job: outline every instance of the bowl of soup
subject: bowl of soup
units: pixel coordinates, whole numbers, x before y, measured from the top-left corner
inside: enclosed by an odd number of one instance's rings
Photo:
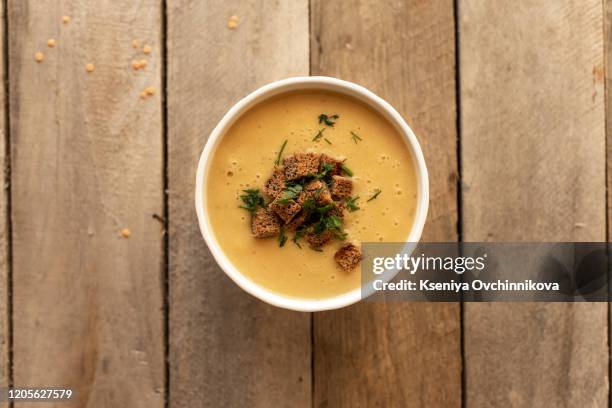
[[[246,292],[272,305],[298,311],[320,311],[344,307],[362,299],[361,244],[371,242],[419,242],[426,218],[429,198],[427,168],[416,136],[400,114],[386,101],[360,85],[330,77],[294,77],[268,84],[254,91],[231,107],[211,133],[200,157],[196,176],[195,201],[200,230],[214,258],[222,270]]]

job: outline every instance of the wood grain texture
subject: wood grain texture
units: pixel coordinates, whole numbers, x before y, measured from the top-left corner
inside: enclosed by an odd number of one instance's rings
[[[161,10],[159,1],[90,1],[10,0],[9,5],[10,99],[12,180],[14,339],[14,377],[16,386],[61,386],[75,389],[77,406],[100,407],[163,407],[164,401],[163,288],[163,228],[151,215],[163,212],[163,141],[160,93],[142,101],[140,93],[147,85],[160,89],[161,68],[160,47]],[[133,38],[151,44],[153,51],[149,57],[131,47]],[[129,62],[136,58],[149,60],[146,70],[133,72]],[[43,52],[46,58],[38,64],[34,59],[35,52]],[[130,228],[130,239],[120,236],[121,228]],[[48,38],[56,39],[56,48],[46,48]],[[85,64],[94,63],[95,71],[87,74]],[[61,23],[63,14],[72,17],[68,24]]]
[[[7,140],[6,127],[6,100],[4,87],[0,92],[0,169],[2,169],[2,188],[0,188],[0,387],[8,387],[10,380],[10,325],[9,304],[10,300],[9,295],[9,223],[7,211],[8,198],[8,174],[6,150],[5,148]],[[5,13],[4,4],[0,4],[0,44],[4,44],[4,19]],[[5,68],[4,53],[0,53],[0,78],[5,76]],[[4,408],[9,406],[7,402],[0,402],[0,407]]]
[[[335,76],[365,85],[394,105],[412,126],[422,145],[429,168],[431,194],[430,207],[424,239],[431,241],[455,241],[457,237],[455,67],[453,2],[449,0],[423,1],[378,1],[334,2],[314,0],[311,6],[311,38],[312,74]],[[315,314],[314,322],[315,354],[314,405],[318,407],[394,406],[438,406],[459,407],[461,402],[460,312],[458,304],[412,304],[404,303],[374,304],[365,302],[342,310]]]
[[[463,186],[463,233],[466,241],[599,241],[605,239],[605,156],[602,21],[602,2],[595,0],[568,0],[553,2],[541,0],[522,0],[510,3],[461,0],[459,5]],[[515,304],[467,304],[465,311],[466,402],[469,407],[509,406],[607,406],[608,396],[607,306],[603,304]]]
[[[308,74],[308,1],[204,1],[168,0],[168,74],[170,285],[170,406],[175,407],[221,406],[234,407],[309,407],[311,403],[311,314],[286,311],[269,306],[242,291],[219,269],[206,247],[199,230],[193,205],[195,169],[207,136],[226,111],[241,97],[265,83],[290,76]],[[226,26],[231,15],[239,17],[238,27],[232,31]]]

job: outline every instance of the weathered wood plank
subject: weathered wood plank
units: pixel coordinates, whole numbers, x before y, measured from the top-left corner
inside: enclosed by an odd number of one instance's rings
[[[605,156],[602,21],[602,2],[595,0],[488,2],[462,0],[459,5],[463,186],[463,230],[466,241],[572,241],[605,240]],[[601,304],[467,304],[465,311],[466,402],[468,406],[606,406],[608,396],[607,305]]]
[[[0,387],[8,387],[10,378],[10,337],[9,290],[9,223],[7,211],[8,198],[8,182],[7,178],[8,174],[6,152],[5,148],[8,136],[5,131],[6,127],[5,107],[6,99],[5,90],[3,86],[0,90],[0,169],[3,169],[2,173],[2,188],[0,188]],[[0,5],[0,44],[4,44],[4,20],[5,12],[4,3]],[[4,52],[0,52],[0,77],[5,77],[5,70]],[[0,407],[6,407],[9,403],[1,402]]]
[[[364,1],[349,3],[314,0],[311,7],[311,38],[312,74],[335,76],[365,85],[392,103],[413,127],[422,144],[430,172],[431,200],[424,240],[457,240],[455,67],[453,2],[449,0],[396,2],[390,1]],[[380,304],[362,303],[342,310],[316,314],[314,320],[315,356],[314,406],[344,407],[367,406],[461,406],[460,313],[458,304]]]
[[[148,85],[160,90],[161,68],[160,48],[161,10],[159,1],[68,1],[10,0],[9,5],[10,97],[12,184],[14,323],[14,377],[16,386],[61,386],[75,388],[78,406],[162,407],[164,403],[163,286],[163,248],[162,227],[151,215],[163,213],[163,141],[160,91],[145,100],[139,94]],[[151,44],[153,51],[149,56],[131,46],[133,38]],[[134,58],[148,60],[146,69],[135,73],[129,64]],[[35,52],[45,53],[43,62],[35,62]],[[131,231],[128,239],[119,234],[124,227]],[[49,38],[57,40],[54,49],[46,46]],[[94,72],[86,72],[86,63],[94,64]],[[70,16],[70,22],[62,24],[62,15]]]
[[[304,0],[288,2],[254,2],[234,0],[224,2],[169,0],[168,29],[169,222],[170,256],[170,404],[174,407],[213,406],[235,406],[264,407],[274,406],[309,407],[311,403],[311,315],[286,311],[271,307],[243,292],[223,274],[210,255],[200,234],[193,206],[195,168],[207,136],[224,113],[240,98],[262,84],[285,77],[308,74],[308,2]],[[227,23],[232,14],[239,18],[237,28],[229,30]]]

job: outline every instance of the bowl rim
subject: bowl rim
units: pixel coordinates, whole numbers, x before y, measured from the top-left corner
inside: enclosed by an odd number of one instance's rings
[[[288,92],[302,90],[325,90],[351,96],[375,110],[387,118],[406,141],[414,162],[417,181],[417,202],[414,221],[406,243],[416,243],[420,240],[426,219],[429,205],[429,189],[428,172],[420,145],[413,131],[399,113],[386,101],[371,91],[360,85],[333,77],[319,76],[296,76],[272,82],[258,88],[241,99],[228,110],[212,131],[200,156],[196,172],[195,205],[200,231],[214,259],[219,266],[237,285],[248,293],[269,304],[294,311],[311,312],[329,310],[345,307],[362,300],[362,286],[349,292],[333,297],[317,299],[297,298],[283,295],[269,290],[246,277],[231,262],[217,242],[208,218],[205,184],[213,151],[227,131],[241,115],[255,105],[271,97]],[[393,278],[395,273],[387,278]]]

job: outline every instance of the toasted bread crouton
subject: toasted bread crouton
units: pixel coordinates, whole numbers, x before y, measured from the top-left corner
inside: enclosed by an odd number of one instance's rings
[[[297,153],[284,159],[283,162],[285,167],[284,172],[286,181],[290,181],[295,180],[307,176],[317,174],[319,167],[320,156],[313,153]]]
[[[328,204],[332,202],[332,198],[329,190],[327,186],[323,181],[319,180],[312,180],[304,186],[303,190],[298,197],[297,202],[302,206],[307,199],[313,199],[317,204],[322,205]]]
[[[348,178],[336,175],[332,177],[331,192],[332,196],[336,199],[341,199],[350,197],[352,192],[352,181]]]
[[[348,271],[353,269],[360,263],[361,259],[361,252],[360,248],[353,244],[349,243],[344,246],[335,253],[334,258],[336,262],[343,270]]]
[[[332,166],[331,170],[326,174],[332,175],[340,175],[342,171],[342,167],[343,161],[334,158],[325,154],[321,154],[320,159],[320,170],[322,170],[324,165],[328,165]]]
[[[339,218],[343,219],[345,215],[346,204],[345,203],[341,201],[336,201],[338,202],[334,202],[334,206],[327,214],[330,216],[335,216]]]
[[[251,230],[253,235],[257,238],[265,238],[274,236],[279,234],[282,222],[277,215],[265,208],[260,208],[252,215],[251,224]]]
[[[304,238],[312,248],[320,248],[330,242],[334,237],[333,232],[329,230],[326,230],[320,233],[308,232],[304,235]]]
[[[284,172],[283,168],[277,168],[272,175],[266,182],[264,186],[264,193],[273,198],[278,197],[286,187]]]
[[[290,222],[286,224],[285,229],[287,231],[291,232],[295,232],[300,226],[304,224],[308,215],[306,212],[301,212],[294,216],[293,218]]]
[[[281,197],[274,200],[269,206],[270,210],[280,217],[284,222],[285,224],[290,222],[296,214],[300,212],[301,208],[300,204],[293,200],[289,200],[288,202],[284,203],[279,203]]]

